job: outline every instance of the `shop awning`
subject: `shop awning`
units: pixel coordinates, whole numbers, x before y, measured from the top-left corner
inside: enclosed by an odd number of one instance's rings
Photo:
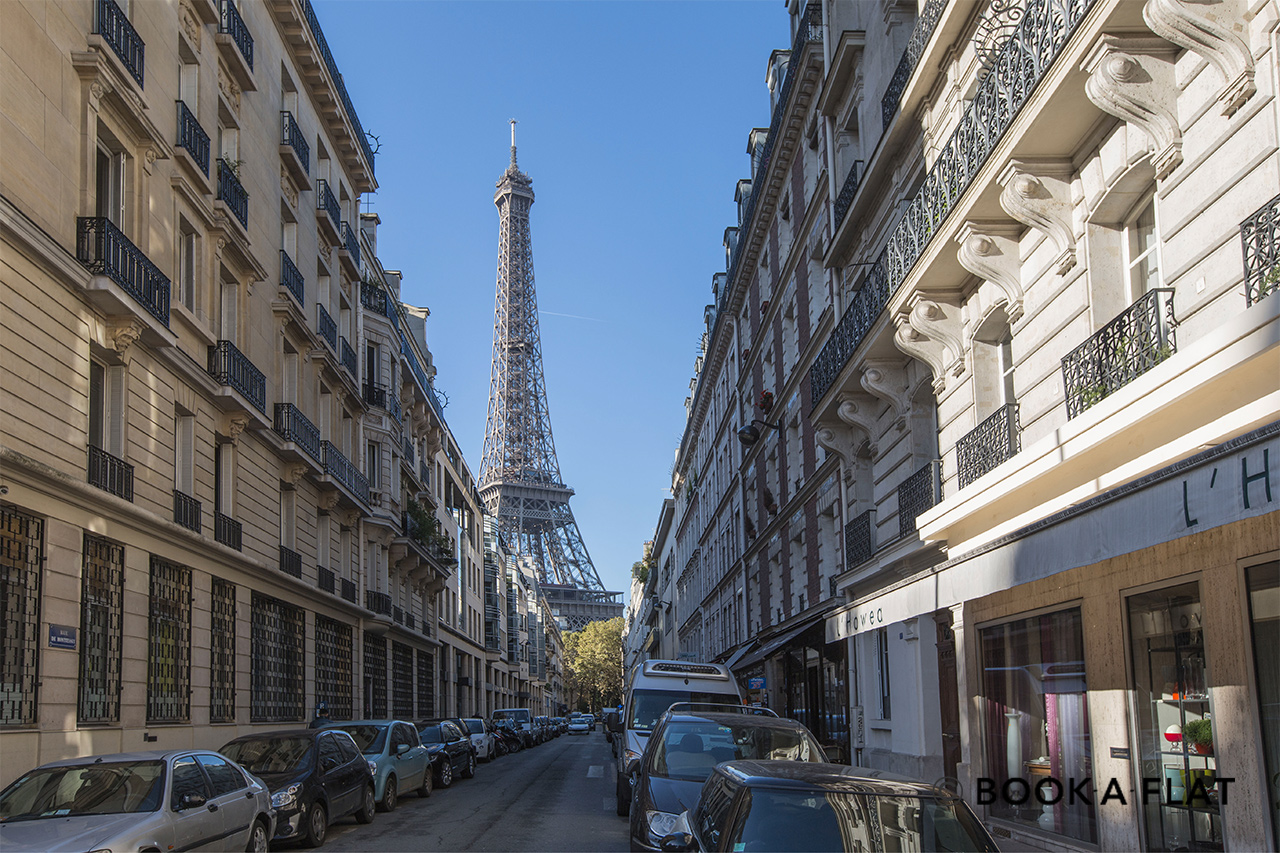
[[[827,608],[817,612],[813,613],[781,634],[761,643],[757,649],[739,660],[736,664],[731,664],[731,669],[741,669],[757,664],[792,641],[801,634],[826,617]]]
[[[742,658],[757,646],[757,641],[753,639],[742,644],[725,662],[726,667],[732,672],[735,667]]]

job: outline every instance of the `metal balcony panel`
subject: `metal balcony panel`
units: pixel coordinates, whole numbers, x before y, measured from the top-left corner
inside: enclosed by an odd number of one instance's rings
[[[134,493],[134,466],[93,445],[88,445],[87,479],[89,484],[128,501],[133,501]]]
[[[254,39],[233,0],[220,0],[220,16],[218,33],[215,39],[226,66],[242,89],[246,91],[255,91],[257,87],[254,78]]]
[[[320,178],[316,183],[316,199],[317,221],[319,229],[326,242],[332,245],[337,245],[340,239],[341,209],[328,181]]]
[[[360,274],[360,250],[357,237],[347,221],[341,221],[339,229],[339,260],[352,278],[357,278]]]
[[[322,445],[319,428],[306,417],[295,405],[286,403],[275,403],[273,426],[274,431],[286,441],[294,444],[318,465],[322,457]]]
[[[133,301],[125,301],[115,313],[125,310],[133,314],[138,306],[167,330],[169,325],[171,284],[169,279],[106,217],[78,217],[77,221],[76,256],[82,265],[93,274],[107,278],[131,297]],[[104,288],[91,282],[90,289],[102,292]]]
[[[282,544],[279,547],[279,567],[280,571],[296,578],[301,578],[302,574],[302,559],[301,554]]]
[[[144,73],[145,45],[126,15],[114,0],[97,0],[95,7],[95,33],[101,36],[123,63],[125,67],[140,87],[144,87]]]
[[[1001,407],[958,441],[956,445],[958,479],[960,488],[964,488],[1018,453],[1021,448],[1021,439],[1017,403],[1012,403]]]
[[[309,174],[310,147],[293,114],[287,111],[281,111],[281,139],[279,147],[281,158],[296,186],[303,191],[311,189],[311,182]]]
[[[1278,195],[1241,223],[1241,238],[1246,289],[1246,304],[1250,306],[1280,289],[1280,195]]]
[[[317,304],[317,333],[320,338],[329,345],[332,351],[336,354],[338,347],[338,336],[336,323],[323,305]]]
[[[174,505],[174,522],[179,525],[197,533],[202,533],[202,506],[200,501],[176,489],[173,491]]]
[[[1068,419],[1075,417],[1166,359],[1177,351],[1173,297],[1173,288],[1152,289],[1061,359]]]
[[[238,551],[242,549],[242,527],[241,523],[222,513],[215,510],[214,514],[215,526],[215,540]]]
[[[940,462],[936,460],[927,464],[906,478],[897,489],[899,532],[900,536],[905,537],[915,534],[917,517],[926,510],[941,502],[942,494],[940,472]]]
[[[244,398],[258,412],[265,414],[265,376],[231,341],[221,340],[217,344],[209,346],[207,371],[220,385],[232,389]]]
[[[301,308],[305,308],[305,279],[286,251],[282,249],[280,253],[281,266],[280,283],[293,297]]]
[[[209,175],[210,149],[210,138],[199,123],[195,115],[183,101],[179,100],[176,104],[177,112],[177,134],[176,147],[185,150],[192,161],[206,179]]]
[[[223,203],[243,228],[247,229],[248,209],[248,194],[238,176],[239,162],[233,163],[223,158],[218,158],[217,200]]]

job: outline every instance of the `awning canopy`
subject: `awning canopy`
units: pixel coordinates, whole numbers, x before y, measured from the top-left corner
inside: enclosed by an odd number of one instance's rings
[[[730,664],[731,669],[740,669],[755,665],[783,647],[817,623],[825,618],[829,608],[824,608],[819,611],[808,615],[801,621],[779,635],[759,644],[757,649],[736,662]]]

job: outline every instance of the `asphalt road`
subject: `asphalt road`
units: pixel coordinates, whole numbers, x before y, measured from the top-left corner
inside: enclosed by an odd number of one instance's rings
[[[405,795],[394,813],[379,813],[373,823],[361,827],[349,818],[331,827],[323,851],[555,851],[627,851],[627,819],[616,816],[613,783],[615,772],[609,748],[600,730],[584,736],[563,735],[540,746],[480,764],[473,780],[456,780],[449,789],[436,789],[428,799]]]

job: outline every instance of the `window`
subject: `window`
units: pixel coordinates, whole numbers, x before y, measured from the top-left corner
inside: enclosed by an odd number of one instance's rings
[[[1000,374],[1000,386],[1003,404],[1007,405],[1016,402],[1016,398],[1014,382],[1014,362],[1012,352],[1012,332],[1007,332],[998,343],[998,363]]]
[[[220,317],[219,333],[221,340],[238,341],[238,316],[239,286],[237,281],[224,271],[220,289]]]
[[[195,756],[184,756],[174,761],[172,772],[171,808],[176,811],[182,807],[183,798],[189,796],[203,797],[207,800],[211,796],[206,778],[196,761]]]
[[[121,666],[123,595],[124,547],[114,542],[86,533],[83,539],[83,565],[81,603],[81,629],[79,667],[78,721],[82,723],[99,722],[117,722],[120,716]]]
[[[89,409],[88,444],[119,458],[124,455],[124,381],[126,368],[122,366],[108,366],[96,361],[91,361],[89,379]]]
[[[179,52],[180,61],[179,72],[179,92],[178,99],[184,103],[193,114],[198,114],[199,96],[199,65],[193,54],[186,48],[185,44],[180,43]]]
[[[212,794],[215,798],[236,792],[246,787],[245,779],[238,769],[219,756],[203,754],[197,756],[197,760],[207,773],[212,789]]]
[[[1154,196],[1140,207],[1135,216],[1126,224],[1124,244],[1125,260],[1131,300],[1135,300],[1151,290],[1161,286],[1160,265],[1160,241],[1155,200]]]
[[[296,509],[297,505],[296,490],[289,488],[281,489],[280,498],[280,544],[290,549],[296,549]]]
[[[413,715],[413,649],[407,645],[397,642],[392,643],[392,716],[398,719],[411,719]]]
[[[315,671],[316,702],[325,701],[329,706],[331,720],[349,720],[353,713],[352,699],[352,629],[350,625],[316,614],[315,619],[316,652]]]
[[[172,563],[153,555],[150,561],[147,716],[148,723],[165,722],[187,722],[190,717],[191,592],[191,570],[185,566]]]
[[[175,462],[174,485],[176,490],[188,496],[194,496],[195,417],[179,408],[175,416]]]
[[[234,512],[234,503],[235,445],[228,442],[215,444],[215,511],[231,518]]]
[[[125,227],[126,171],[126,156],[109,141],[99,138],[95,161],[96,168],[95,179],[95,215],[109,220],[123,231],[129,230]]]
[[[366,475],[368,479],[370,488],[380,488],[381,485],[380,446],[378,442],[368,442],[366,449]]]
[[[365,366],[365,374],[366,382],[377,385],[381,375],[380,370],[380,346],[375,343],[366,343]]]
[[[279,722],[301,720],[305,715],[304,668],[305,646],[304,611],[276,599],[254,592],[252,600],[251,722]]]
[[[0,611],[3,615],[0,625],[0,726],[29,725],[36,723],[38,661],[43,553],[43,520],[20,512],[8,505],[0,504]]]
[[[387,712],[387,651],[385,638],[366,632],[364,636],[364,688],[365,718],[376,719],[385,717]]]
[[[179,216],[177,256],[177,273],[174,279],[177,291],[175,301],[182,305],[189,311],[194,312],[196,303],[197,276],[199,267],[199,242],[196,231],[186,218]]]
[[[887,628],[879,628],[876,632],[876,647],[879,690],[879,702],[880,718],[884,720],[891,720],[891,684],[889,654],[889,640]]]
[[[234,722],[236,709],[235,689],[237,608],[236,588],[234,584],[215,577],[212,581],[210,645],[210,722]]]

